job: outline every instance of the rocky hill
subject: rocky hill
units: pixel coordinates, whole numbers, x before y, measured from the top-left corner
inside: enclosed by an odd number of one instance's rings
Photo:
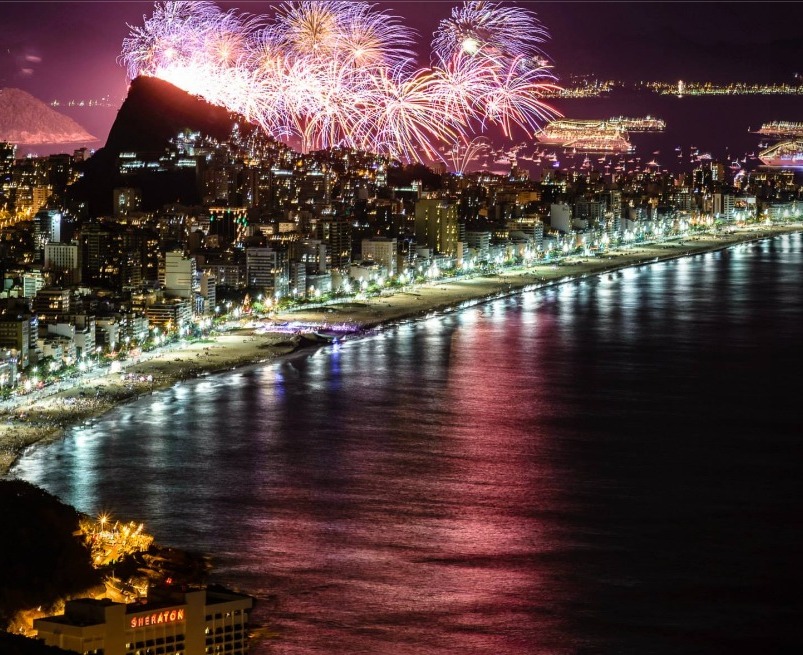
[[[80,125],[70,118],[59,113],[27,92],[13,88],[0,89],[0,140],[17,144],[32,145],[83,143],[95,141],[95,137],[84,130]]]
[[[150,152],[162,153],[169,139],[174,138],[181,130],[197,131],[220,140],[229,137],[235,124],[247,125],[243,118],[232,114],[222,107],[213,105],[198,97],[192,95],[165,81],[150,77],[138,77],[132,81],[126,98],[110,131],[104,150],[118,154],[122,151],[145,153]]]
[[[66,596],[82,592],[102,582],[101,573],[93,568],[88,548],[72,534],[78,529],[79,513],[43,490],[22,480],[0,480],[0,506],[3,512],[3,529],[0,533],[0,628],[5,627],[14,614],[20,609],[40,606],[47,607]]]
[[[123,179],[118,170],[118,157],[121,152],[136,152],[147,158],[155,159],[164,152],[169,140],[183,130],[196,131],[219,140],[229,138],[236,123],[244,134],[255,128],[241,117],[190,94],[165,81],[149,77],[137,77],[130,85],[128,94],[119,111],[104,147],[85,163],[83,178],[69,190],[70,201],[87,207],[90,216],[109,215],[112,210],[112,191],[117,186],[133,186],[141,189],[144,209],[148,210],[158,208],[167,203],[196,204],[200,201],[194,171],[180,171],[155,174],[130,175]]]

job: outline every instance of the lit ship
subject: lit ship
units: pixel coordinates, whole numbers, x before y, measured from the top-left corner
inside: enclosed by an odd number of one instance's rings
[[[803,137],[803,122],[777,121],[774,121],[762,124],[761,128],[756,133],[768,136],[787,137]]]
[[[603,129],[605,122],[600,120],[559,119],[550,122],[535,136],[541,144],[563,146],[568,142],[594,133]]]
[[[628,152],[633,149],[628,136],[628,132],[664,131],[666,125],[665,121],[649,116],[642,118],[628,118],[620,116],[606,120],[559,119],[551,122],[536,135],[539,142],[546,145],[555,145],[584,152]]]
[[[758,156],[761,162],[765,165],[771,167],[796,168],[803,168],[803,137],[789,140],[782,141],[760,152]]]
[[[620,126],[625,130],[629,132],[663,132],[666,127],[666,122],[662,119],[657,118],[647,115],[646,117],[640,118],[631,118],[621,116],[609,119],[607,124]]]
[[[584,152],[627,152],[631,150],[631,145],[625,131],[618,127],[608,125],[607,121],[561,119],[550,123],[545,128],[535,135],[540,143],[546,145],[557,145],[567,149],[573,149]]]

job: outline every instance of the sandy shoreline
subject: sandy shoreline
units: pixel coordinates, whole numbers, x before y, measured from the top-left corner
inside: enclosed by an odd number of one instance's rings
[[[645,245],[640,245],[598,257],[570,257],[561,265],[540,265],[520,270],[509,270],[497,275],[423,285],[409,291],[396,292],[390,295],[305,311],[299,310],[277,315],[276,320],[336,324],[347,323],[369,328],[406,319],[413,319],[435,312],[473,302],[483,302],[492,298],[528,289],[559,283],[629,267],[719,250],[738,244],[784,234],[803,231],[803,224],[778,226],[764,226],[718,235],[699,235],[684,240]]]
[[[42,398],[31,399],[13,408],[0,412],[0,476],[5,475],[16,460],[28,447],[58,439],[66,429],[97,417],[121,403],[192,377],[271,360],[294,351],[304,342],[296,335],[243,328],[199,342],[185,344],[148,360],[130,365],[125,370],[136,378],[122,381],[120,372],[103,376],[71,389]],[[675,241],[658,244],[642,245],[600,257],[574,257],[559,265],[540,265],[526,269],[510,271],[497,275],[424,285],[388,295],[310,310],[287,312],[273,317],[276,322],[297,321],[319,324],[337,324],[346,322],[366,329],[389,323],[413,319],[446,309],[546,285],[561,283],[622,268],[718,250],[740,243],[803,230],[803,225],[762,226],[727,234],[694,236],[681,242]],[[153,375],[153,382],[138,380]],[[270,329],[270,321],[266,321],[265,328]]]

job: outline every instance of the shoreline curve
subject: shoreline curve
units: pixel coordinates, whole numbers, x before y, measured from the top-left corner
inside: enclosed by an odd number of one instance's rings
[[[126,372],[134,374],[134,379],[123,383],[120,373],[110,373],[82,385],[0,411],[0,477],[7,477],[16,462],[29,448],[42,446],[61,438],[67,430],[77,425],[95,420],[115,407],[156,391],[172,387],[183,380],[269,362],[316,344],[299,336],[270,331],[271,321],[267,320],[261,328],[241,328],[163,352],[148,360],[127,366]],[[347,323],[355,327],[355,336],[364,336],[378,329],[417,320],[449,310],[456,310],[517,294],[614,272],[623,269],[723,250],[738,245],[803,231],[803,224],[752,227],[725,234],[694,236],[682,242],[640,244],[599,257],[569,257],[560,265],[541,264],[526,269],[505,271],[497,275],[445,281],[412,288],[364,300],[278,314],[273,320],[279,322],[299,322],[324,326],[328,323]],[[141,381],[149,375],[153,375],[153,382]]]

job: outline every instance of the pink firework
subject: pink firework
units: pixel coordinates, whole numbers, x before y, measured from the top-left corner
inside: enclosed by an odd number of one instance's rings
[[[438,145],[462,140],[495,124],[508,136],[515,125],[530,134],[556,113],[540,101],[544,90],[552,86],[553,79],[536,48],[546,34],[531,12],[484,2],[468,2],[453,11],[452,18],[442,22],[433,43],[435,64],[423,69],[415,64],[413,33],[387,12],[377,11],[371,4],[341,0],[305,0],[277,5],[273,18],[224,12],[211,2],[157,2],[151,15],[124,40],[121,61],[127,66],[129,78],[144,74],[164,79],[183,89],[243,115],[276,138],[300,140],[305,150],[340,145],[369,150],[408,160],[440,158]]]

